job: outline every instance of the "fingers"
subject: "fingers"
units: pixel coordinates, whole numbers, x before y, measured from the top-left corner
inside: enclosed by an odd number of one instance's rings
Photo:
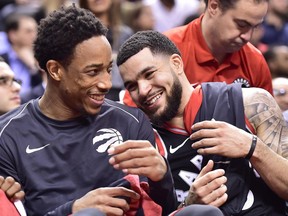
[[[226,201],[227,201],[228,197],[227,193],[223,193],[223,194],[221,197],[220,195],[212,202],[208,204],[211,205],[218,207],[222,206]],[[227,191],[227,188],[226,189]]]
[[[109,196],[117,197],[118,196],[122,196],[127,197],[133,199],[140,199],[140,195],[134,191],[130,189],[123,187],[111,187],[113,188],[108,188],[107,187]]]
[[[213,161],[210,160],[205,167],[204,166],[200,173],[196,179],[192,184],[189,193],[190,195],[193,199],[195,203],[213,204],[214,205],[218,207],[224,203],[227,199],[227,193],[226,195],[227,188],[225,185],[226,181],[227,183],[227,178],[224,176],[225,172],[223,169],[212,170],[213,166]]]
[[[116,169],[121,169],[123,172],[131,174],[143,175],[149,178],[154,181],[158,181],[162,179],[165,174],[167,170],[166,164],[163,158],[155,148],[147,141],[127,141],[120,145],[112,146],[107,152],[113,156],[109,159],[109,163]]]
[[[21,200],[23,199],[25,195],[24,191],[21,191],[21,185],[17,182],[13,178],[9,176],[4,179],[4,177],[0,176],[0,188],[5,192],[6,196],[10,198],[12,201]]]
[[[138,140],[136,141],[128,140],[119,145],[111,145],[109,149],[108,148],[108,153],[112,155],[113,154],[119,154],[125,152],[130,149],[136,149],[149,147],[153,147],[148,141],[144,140]]]
[[[210,121],[204,121],[196,123],[191,127],[193,132],[190,137],[193,140],[204,138],[219,137],[221,137],[223,133],[223,129],[225,131],[228,127],[229,129],[229,124],[225,122],[212,120]]]
[[[4,177],[2,176],[0,176],[0,187],[1,189],[1,185],[2,185],[4,181]]]
[[[108,215],[122,215],[129,210],[129,202],[131,201],[132,202],[140,199],[140,195],[134,191],[123,187],[112,187],[108,188],[99,188],[89,192],[84,196],[74,202],[72,209],[74,213],[81,210],[81,209],[88,208],[96,208],[105,213]]]
[[[199,178],[211,171],[212,171],[214,164],[215,163],[211,160],[209,160],[207,164],[205,165],[207,166],[204,166],[197,177],[198,178]]]
[[[224,176],[225,172],[225,171],[221,169],[216,169],[218,170],[213,170],[199,178],[197,177],[195,181],[192,183],[192,187],[198,191],[199,192],[204,196],[206,195],[217,188],[221,186],[227,182],[227,178]],[[203,192],[203,193],[200,192],[204,191]],[[208,192],[205,192],[206,191]]]
[[[17,192],[13,194],[13,193],[8,196],[12,197],[11,200],[12,201],[14,202],[18,200],[23,200],[25,196],[25,192],[21,190],[22,191]]]
[[[218,125],[219,121],[214,121],[216,120],[212,121],[206,120],[207,121],[203,121],[196,123],[191,127],[192,131],[196,131],[202,129],[214,129],[218,127]]]
[[[1,189],[6,192],[15,182],[15,181],[12,177],[8,176],[8,178],[7,176],[3,182],[2,180]]]

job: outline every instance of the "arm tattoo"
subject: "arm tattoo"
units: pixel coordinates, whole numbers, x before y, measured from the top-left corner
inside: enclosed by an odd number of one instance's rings
[[[288,160],[288,130],[284,119],[281,111],[273,97],[269,93],[262,89],[253,89],[253,92],[246,94],[245,90],[245,96],[243,96],[244,101],[245,115],[249,120],[256,131],[258,137],[274,151],[281,155]]]

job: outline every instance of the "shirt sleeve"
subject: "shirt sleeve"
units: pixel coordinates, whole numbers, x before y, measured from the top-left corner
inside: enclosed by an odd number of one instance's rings
[[[177,208],[177,204],[176,193],[174,188],[174,184],[172,176],[170,169],[170,167],[166,159],[164,158],[165,162],[167,166],[167,171],[162,180],[157,182],[155,182],[149,179],[148,180],[150,191],[150,197],[158,204],[162,207],[162,215],[167,215],[173,211]],[[154,147],[156,146],[155,142],[155,138],[154,134],[153,129],[150,122],[146,116],[143,116],[142,122],[142,126],[140,128],[140,136],[144,135],[144,137],[139,137],[139,139],[144,139],[149,140]],[[142,130],[147,130],[145,131]]]

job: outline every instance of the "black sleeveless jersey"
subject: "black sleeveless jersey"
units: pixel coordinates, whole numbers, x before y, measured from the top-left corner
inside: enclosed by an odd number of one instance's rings
[[[196,150],[191,147],[192,142],[189,138],[189,130],[193,123],[213,119],[227,122],[244,130],[249,131],[246,126],[242,93],[240,84],[228,84],[215,82],[213,83],[202,83],[200,89],[198,85],[199,95],[192,95],[190,100],[185,108],[184,118],[186,129],[176,128],[170,125],[166,125],[162,127],[153,126],[155,130],[157,146],[159,150],[169,161],[175,185],[178,202],[181,203],[187,195],[191,184],[195,179],[199,173],[202,167],[206,165],[210,158],[215,162],[214,169],[219,168],[224,168],[228,179],[227,185],[228,201],[220,208],[225,215],[244,215],[255,216],[266,215],[272,216],[285,215],[285,202],[272,192],[251,166],[250,162],[244,158],[234,159],[214,155],[208,156],[202,156],[197,154]]]

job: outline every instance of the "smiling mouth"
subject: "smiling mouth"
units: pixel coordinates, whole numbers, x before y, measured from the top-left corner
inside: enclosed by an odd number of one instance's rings
[[[145,105],[151,106],[152,105],[162,96],[162,92],[156,95],[150,99],[145,101],[144,104]]]
[[[106,95],[89,95],[90,98],[97,101],[101,101],[104,100],[105,96]]]

